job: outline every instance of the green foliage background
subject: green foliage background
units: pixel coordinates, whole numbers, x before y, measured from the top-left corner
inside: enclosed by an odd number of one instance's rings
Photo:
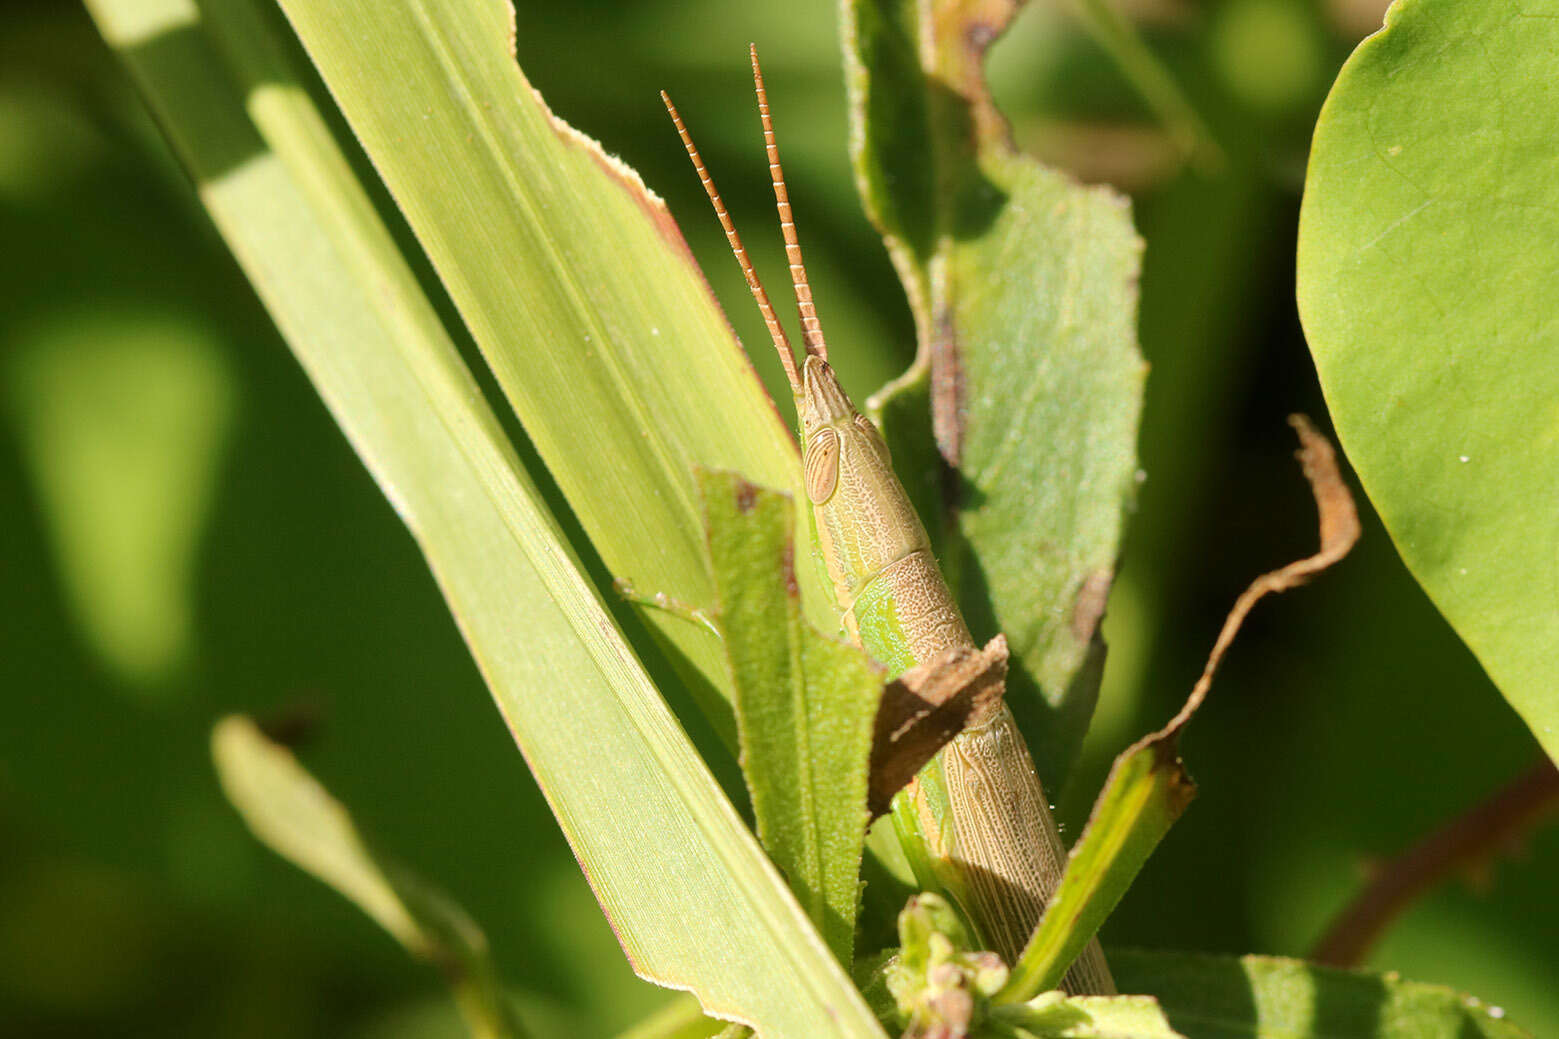
[[[496,713],[410,538],[341,438],[211,229],[120,70],[78,8],[41,2],[8,4],[0,37],[0,776],[0,1018],[14,1034],[414,1037],[458,1033],[439,984],[351,907],[253,842],[221,798],[206,754],[209,724],[232,709],[317,721],[304,759],[390,850],[457,896],[482,924],[538,1029],[606,1036],[669,998],[632,977]],[[1292,303],[1294,230],[1309,130],[1333,73],[1357,38],[1341,1],[1228,0],[1180,5],[1146,26],[1226,151],[1220,173],[1179,172],[1132,87],[1061,5],[1037,2],[993,56],[995,86],[1023,144],[1087,177],[1111,176],[1131,190],[1146,243],[1141,340],[1151,365],[1142,449],[1146,479],[1105,628],[1112,647],[1096,725],[1060,809],[1078,826],[1113,754],[1179,705],[1233,597],[1253,574],[1310,550],[1314,523],[1283,415],[1294,409],[1325,415]],[[1109,945],[1302,955],[1374,857],[1389,855],[1537,760],[1536,744],[1407,574],[1367,507],[1365,541],[1335,574],[1258,612],[1183,747],[1202,792],[1102,932]],[[678,99],[763,271],[782,269],[747,76],[745,43],[760,42],[821,314],[847,388],[864,397],[910,360],[910,314],[849,181],[842,79],[832,5],[813,0],[754,10],[708,0],[681,2],[520,5],[518,59],[557,113],[623,156],[670,203],[745,342],[762,345],[763,331],[654,92],[664,86]],[[1559,959],[1559,832],[1548,830],[1474,886],[1453,884],[1418,905],[1374,956],[1371,965],[1472,991],[1530,1023],[1559,1019],[1550,966]],[[777,386],[777,364],[760,348],[757,366]]]

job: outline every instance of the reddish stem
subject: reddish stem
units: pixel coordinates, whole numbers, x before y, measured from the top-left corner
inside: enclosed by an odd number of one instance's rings
[[[1559,811],[1559,769],[1546,758],[1469,812],[1455,818],[1382,867],[1367,886],[1336,917],[1309,957],[1317,963],[1340,967],[1358,967],[1391,923],[1415,900],[1453,874],[1469,870],[1515,845],[1521,837]]]

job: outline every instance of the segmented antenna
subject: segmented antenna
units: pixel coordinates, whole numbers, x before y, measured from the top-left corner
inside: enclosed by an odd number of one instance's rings
[[[799,396],[802,392],[802,384],[795,365],[794,353],[787,336],[778,320],[769,298],[751,262],[724,204],[680,115],[666,92],[662,90],[660,95],[673,121],[728,240],[729,245],[742,270],[754,298],[761,312],[793,393]]]
[[[755,44],[750,44],[750,57],[769,166],[802,330],[803,344],[806,352],[826,361],[828,357],[826,345],[815,309],[805,269],[777,147],[764,83]]]

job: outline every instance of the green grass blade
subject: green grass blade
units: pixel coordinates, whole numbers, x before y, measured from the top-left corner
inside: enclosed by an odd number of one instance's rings
[[[346,808],[303,768],[289,750],[267,738],[249,717],[233,716],[220,721],[212,733],[212,752],[223,790],[258,839],[356,904],[415,956],[437,966],[449,983],[471,1034],[478,1039],[521,1039],[524,1034],[498,982],[483,934],[460,907],[375,851],[358,831]]]
[[[206,25],[193,5],[172,0],[92,0],[91,9],[109,42],[125,57],[193,176],[202,199],[335,417],[421,546],[491,690],[636,970],[652,980],[693,991],[710,1012],[751,1021],[772,1035],[881,1036],[880,1029],[720,790],[610,621],[414,279],[319,117],[269,44],[261,8],[223,7],[221,25]],[[239,61],[223,48],[244,48]]]
[[[802,617],[796,586],[793,508],[788,496],[752,485],[736,474],[706,472],[699,477],[709,532],[710,555],[735,692],[742,766],[751,793],[759,836],[842,964],[851,965],[867,814],[868,764],[884,673],[862,650],[816,633]]]
[[[1300,314],[1339,438],[1407,566],[1552,758],[1559,760],[1559,333],[1559,169],[1553,159],[1559,132],[1559,86],[1550,70],[1559,39],[1559,6],[1552,2],[1404,0],[1391,6],[1386,27],[1363,43],[1342,69],[1317,123],[1300,222],[1297,279]]]
[[[766,486],[799,491],[799,463],[792,441],[735,340],[662,202],[601,148],[552,116],[516,65],[512,52],[513,12],[506,0],[425,0],[387,5],[373,0],[284,0],[282,7],[435,267],[534,444],[608,568],[635,587],[701,606],[712,601],[693,471],[695,465],[738,471]],[[647,618],[668,642],[700,701],[726,736],[734,734],[719,640],[698,628],[652,612]],[[819,625],[831,623],[828,593],[812,568],[799,568]],[[643,84],[647,112],[663,119],[653,83]]]
[[[1037,767],[1046,786],[1056,790],[1091,716],[1098,680],[1098,628],[1137,478],[1136,439],[1145,366],[1136,348],[1135,326],[1140,247],[1124,200],[1106,188],[1086,188],[1016,152],[987,93],[981,65],[984,48],[1002,32],[1014,7],[968,5],[935,17],[908,0],[843,0],[854,166],[866,210],[883,234],[915,313],[919,342],[916,369],[894,388],[913,400],[879,402],[901,474],[938,544],[942,565],[977,639],[1004,632],[1013,654],[1008,700],[1032,742]],[[904,412],[929,403],[940,454],[959,469],[959,481],[947,481],[924,448],[923,419],[904,427]]]
[[[1099,45],[1112,59],[1168,133],[1181,155],[1205,172],[1218,172],[1224,166],[1225,158],[1210,129],[1170,71],[1148,45],[1131,20],[1116,7],[1112,0],[1072,0],[1072,6],[1080,20]]]
[[[1124,990],[1156,996],[1170,1022],[1190,1039],[1532,1039],[1532,1033],[1505,1019],[1502,1011],[1446,987],[1402,980],[1396,976],[1329,969],[1290,959],[1253,956],[1237,958],[1187,954],[1113,951],[1110,964]]]
[[[1070,854],[1064,875],[1034,933],[1013,968],[1006,988],[996,997],[999,1002],[1021,1002],[1059,986],[1068,969],[1122,897],[1154,849],[1194,796],[1195,787],[1179,762],[1172,733],[1165,739],[1155,736],[1133,747],[1117,759],[1085,829]]]

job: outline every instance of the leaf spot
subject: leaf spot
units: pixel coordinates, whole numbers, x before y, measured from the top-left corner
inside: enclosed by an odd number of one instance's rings
[[[745,480],[738,480],[736,488],[736,505],[740,514],[746,515],[751,513],[755,508],[758,494],[756,486]]]

